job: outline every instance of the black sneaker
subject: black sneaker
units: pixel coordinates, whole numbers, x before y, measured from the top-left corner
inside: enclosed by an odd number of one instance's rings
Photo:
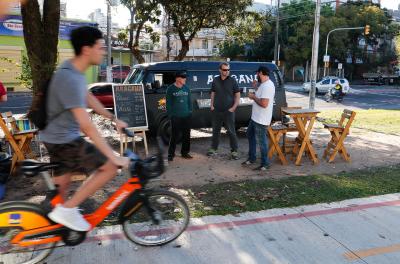
[[[248,165],[254,164],[255,162],[256,161],[247,160],[241,163],[241,164],[245,166]]]
[[[239,155],[237,151],[232,151],[231,154],[231,159],[235,160],[239,160]]]
[[[193,157],[189,154],[182,154],[182,158],[187,159],[193,159]]]
[[[168,156],[168,161],[173,161],[174,157],[170,156]]]
[[[269,169],[270,167],[270,165],[262,165],[258,167],[257,167],[254,169],[253,170],[261,171],[265,171]]]

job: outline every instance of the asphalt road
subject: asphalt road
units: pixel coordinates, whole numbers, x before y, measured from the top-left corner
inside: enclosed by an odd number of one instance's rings
[[[317,109],[347,108],[354,109],[367,109],[371,108],[376,109],[400,109],[400,87],[390,86],[374,86],[358,85],[352,87],[349,94],[344,99],[341,104],[335,102],[327,103],[325,102],[322,94],[317,95],[316,104]],[[26,113],[30,106],[32,99],[29,93],[10,93],[8,97],[8,101],[0,104],[0,112],[4,112],[11,111],[15,114],[21,114]],[[286,84],[287,97],[288,105],[307,107],[309,103],[308,94],[303,92],[300,84]]]
[[[400,109],[400,87],[392,86],[377,86],[356,85],[352,86],[348,95],[346,95],[341,103],[334,101],[329,103],[325,102],[323,94],[318,94],[315,103],[315,108],[320,110],[325,109],[341,109],[345,108],[354,109]],[[297,106],[308,107],[309,103],[309,97],[308,93],[304,93],[300,84],[295,85],[291,84],[286,84],[286,93],[288,105]]]

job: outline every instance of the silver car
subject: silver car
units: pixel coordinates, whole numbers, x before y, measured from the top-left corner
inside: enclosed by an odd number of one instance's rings
[[[335,86],[337,80],[338,81],[339,81],[342,86],[343,91],[344,95],[348,93],[350,89],[350,86],[348,80],[344,78],[340,78],[328,76],[322,79],[316,83],[316,93],[322,93],[324,94],[328,92],[330,88]],[[303,83],[303,88],[304,92],[309,92],[311,87],[311,82],[306,82],[308,83]]]

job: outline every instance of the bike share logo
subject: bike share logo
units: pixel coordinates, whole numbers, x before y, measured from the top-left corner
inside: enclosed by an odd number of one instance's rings
[[[9,224],[20,224],[21,222],[21,214],[10,214],[9,217]]]
[[[107,206],[106,209],[110,211],[114,209],[118,204],[126,198],[126,196],[128,196],[130,192],[129,191],[125,191],[123,192],[110,203],[111,204]]]

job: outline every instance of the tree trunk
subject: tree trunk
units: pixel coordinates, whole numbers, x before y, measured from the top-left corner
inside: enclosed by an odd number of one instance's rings
[[[128,47],[131,51],[132,50],[133,42],[133,27],[134,21],[135,9],[130,9],[130,21],[129,34],[129,38]]]
[[[54,72],[57,59],[60,13],[60,0],[44,0],[43,5],[43,16],[41,16],[39,4],[37,0],[30,0],[23,5],[21,10],[23,22],[24,39],[32,72],[32,86],[33,94],[42,93],[45,85]]]
[[[184,57],[185,59],[187,53],[189,50],[189,45],[190,41],[184,38],[182,39],[181,37],[181,40],[182,48],[180,49],[178,54],[176,58],[175,57],[175,61],[180,61],[184,60]]]
[[[132,49],[131,47],[131,51],[134,56],[135,57],[139,64],[141,64],[145,62],[145,60],[140,51],[139,45],[139,41],[140,33],[143,27],[144,23],[140,23],[142,24],[139,24],[136,30],[135,40]]]

